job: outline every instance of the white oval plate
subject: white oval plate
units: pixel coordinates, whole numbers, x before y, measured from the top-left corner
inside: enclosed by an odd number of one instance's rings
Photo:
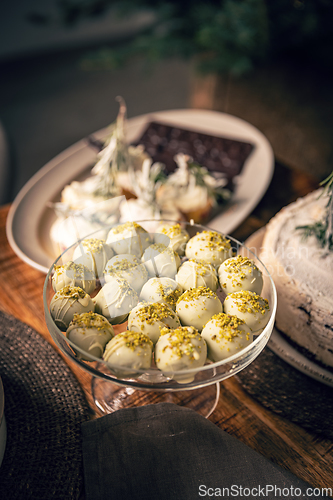
[[[314,379],[327,385],[333,387],[333,372],[329,370],[309,359],[291,345],[288,341],[288,339],[281,335],[279,331],[275,328],[274,328],[267,346],[277,355],[286,362],[303,373]],[[265,226],[254,233],[246,240],[245,244],[254,254],[260,258],[260,252],[261,246],[265,232]]]
[[[96,153],[85,141],[81,140],[58,155],[37,172],[19,192],[10,209],[7,220],[7,238],[13,250],[23,261],[46,274],[56,257],[50,237],[50,228],[55,219],[54,211],[47,207],[47,202],[59,201],[61,192],[65,185],[78,178],[96,161]],[[149,122],[156,121],[204,133],[254,143],[254,149],[244,165],[231,201],[223,212],[209,222],[209,227],[230,234],[250,213],[265,193],[271,180],[274,168],[274,154],[266,137],[252,125],[234,116],[212,111],[188,109],[180,109],[147,114],[127,120],[127,142],[134,142],[139,139]],[[98,139],[104,138],[107,134],[108,129],[103,129],[93,135]]]

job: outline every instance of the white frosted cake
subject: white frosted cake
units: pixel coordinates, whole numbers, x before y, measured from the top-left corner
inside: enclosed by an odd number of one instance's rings
[[[317,360],[333,368],[333,250],[322,246],[316,235],[310,234],[307,238],[304,229],[296,229],[300,226],[312,226],[316,223],[316,228],[323,228],[328,208],[329,195],[318,190],[285,207],[269,222],[262,245],[260,257],[271,274],[275,283],[278,295],[278,308],[276,318],[276,327],[298,345],[305,349]]]

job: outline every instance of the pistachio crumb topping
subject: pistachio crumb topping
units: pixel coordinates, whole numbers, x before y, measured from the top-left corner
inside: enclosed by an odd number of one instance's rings
[[[137,332],[130,330],[123,332],[120,334],[123,340],[128,348],[134,351],[137,347],[143,347],[146,345],[153,346],[153,343],[147,335],[141,332]]]
[[[110,267],[115,269],[116,270],[126,270],[130,269],[139,265],[139,263],[138,261],[134,262],[129,261],[129,260],[125,258],[117,261],[111,266]]]
[[[213,273],[213,269],[210,265],[190,258],[188,262],[194,263],[193,264],[195,268],[195,272],[197,276],[202,276],[202,277],[210,273]]]
[[[268,300],[262,297],[254,292],[246,291],[242,290],[244,291],[234,292],[228,295],[232,298],[235,299],[235,303],[239,311],[245,313],[247,312],[251,314],[261,313],[263,316],[268,309],[269,311],[269,305]]]
[[[113,263],[106,268],[106,273],[110,275],[113,275],[121,277],[121,272],[123,271],[127,271],[131,273],[132,275],[135,270],[137,270],[141,271],[141,275],[144,276],[144,268],[142,264],[136,259],[135,261],[129,261],[128,259],[124,258]]]
[[[158,292],[165,301],[172,306],[176,304],[182,293],[180,289],[179,288],[175,288],[171,285],[164,285],[160,282],[158,285]]]
[[[192,327],[178,327],[177,329],[171,330],[167,328],[162,328],[160,331],[161,336],[169,334],[168,344],[163,348],[163,352],[168,348],[172,350],[174,354],[180,358],[184,355],[188,356],[191,361],[196,359],[195,353],[197,350],[201,350],[201,345],[195,345],[193,342],[194,339],[203,340],[200,334],[196,328]]]
[[[106,318],[96,313],[92,312],[86,312],[88,313],[74,314],[72,324],[81,328],[95,328],[99,331],[106,329],[106,328],[112,330],[112,327]]]
[[[224,250],[232,248],[231,247],[230,240],[225,237],[221,234],[214,231],[203,231],[199,233],[196,234],[202,236],[202,238],[197,238],[200,240],[206,242],[207,246],[212,249]]]
[[[56,294],[57,297],[61,297],[72,298],[77,300],[82,299],[87,295],[85,291],[81,288],[68,285],[58,291]]]
[[[228,273],[237,273],[242,271],[242,268],[257,268],[253,260],[249,259],[248,257],[244,257],[240,255],[238,255],[238,256],[225,262],[225,267]]]
[[[241,285],[241,281],[245,279],[247,275],[253,273],[253,271],[258,270],[257,266],[255,265],[254,261],[246,257],[239,255],[230,262],[225,263],[225,271],[229,273],[228,277],[231,281],[233,286]]]
[[[190,301],[195,300],[201,297],[211,297],[218,300],[217,296],[210,288],[202,286],[200,286],[196,288],[192,288],[184,292],[179,298],[177,302],[178,304],[182,301]]]
[[[162,252],[166,250],[167,248],[167,246],[162,243],[155,243],[150,246],[151,249],[156,250],[160,252]]]
[[[182,229],[179,223],[168,227],[164,227],[162,228],[161,233],[165,234],[172,237],[176,236],[182,233]]]
[[[168,247],[162,243],[155,243],[148,247],[149,248],[160,253],[165,253],[170,254],[171,257],[174,257],[175,252],[169,247]]]
[[[102,252],[104,248],[105,242],[105,240],[101,239],[94,238],[90,238],[82,241],[82,244],[85,250],[89,252],[96,253]]]
[[[123,224],[121,224],[113,228],[112,231],[114,234],[118,234],[123,232],[127,230],[131,230],[135,229],[145,232],[145,231],[138,223],[134,222],[127,222]]]
[[[236,337],[243,333],[239,327],[245,324],[244,320],[237,317],[238,316],[231,315],[224,313],[219,313],[211,318],[215,323],[216,327],[219,328],[218,333],[211,338],[217,342],[217,343],[222,340],[232,341]],[[249,332],[246,335],[247,340],[249,340]]]
[[[64,271],[72,271],[73,273],[74,278],[80,278],[84,279],[85,273],[90,274],[92,274],[88,268],[82,264],[79,264],[72,261],[68,261],[68,262],[62,265],[56,265],[54,266],[54,270],[55,274],[59,275],[60,274]]]
[[[151,303],[141,307],[137,310],[137,315],[141,322],[145,322],[149,324],[153,324],[157,321],[164,319],[171,316],[175,316],[174,312],[170,309],[168,305],[161,303]]]

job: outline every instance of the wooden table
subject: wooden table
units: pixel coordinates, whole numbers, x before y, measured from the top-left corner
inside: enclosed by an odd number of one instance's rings
[[[217,407],[210,420],[223,429],[277,464],[293,473],[314,487],[333,487],[332,471],[333,467],[333,441],[311,433],[267,410],[249,396],[236,379],[232,377],[221,383],[221,396]],[[43,309],[42,292],[45,276],[40,272],[30,267],[19,259],[11,249],[6,239],[5,226],[9,206],[4,206],[0,210],[0,308],[34,328],[49,342],[54,345],[45,323]],[[317,187],[317,183],[306,175],[277,164],[271,185],[260,204],[246,220],[232,235],[242,241],[262,226],[283,206]],[[73,363],[63,356],[77,377],[86,395],[88,402],[93,407],[91,392],[91,376]]]

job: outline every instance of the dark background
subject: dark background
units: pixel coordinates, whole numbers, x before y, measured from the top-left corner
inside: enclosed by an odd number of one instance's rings
[[[77,141],[113,122],[119,107],[114,97],[121,94],[126,101],[129,117],[160,110],[192,107],[205,107],[227,112],[243,118],[259,128],[269,139],[278,160],[290,166],[310,172],[320,181],[333,167],[332,143],[333,131],[333,102],[331,68],[325,64],[325,59],[307,58],[309,46],[295,54],[287,50],[274,61],[269,60],[248,75],[232,79],[220,77],[218,90],[200,101],[201,92],[210,92],[209,79],[203,80],[202,87],[193,85],[194,76],[192,63],[177,57],[159,60],[151,68],[143,58],[136,58],[122,68],[101,67],[88,70],[86,62],[92,51],[107,46],[116,47],[141,32],[152,20],[152,14],[145,11],[138,15],[120,20],[112,10],[101,16],[84,20],[70,27],[62,24],[57,18],[56,0],[13,0],[2,5],[0,19],[0,125],[7,144],[9,160],[0,162],[0,203],[11,202],[30,177],[57,154]],[[36,22],[36,13],[50,14],[56,22],[44,24]]]
[[[0,22],[0,120],[6,136],[10,154],[9,176],[0,171],[0,181],[3,191],[2,202],[11,201],[32,175],[57,154],[77,141],[113,122],[118,111],[117,95],[122,95],[126,101],[129,118],[145,113],[167,109],[189,107],[189,63],[179,60],[160,61],[152,68],[148,68],[143,61],[138,60],[115,71],[110,69],[86,70],[82,67],[82,61],[92,48],[103,46],[107,40],[111,45],[121,42],[126,36],[135,34],[149,18],[122,20],[112,14],[81,23],[77,26],[69,28],[60,24],[51,26],[36,25],[28,21],[27,15],[36,10],[44,12],[47,4],[53,5],[54,1],[16,0],[2,4]]]

